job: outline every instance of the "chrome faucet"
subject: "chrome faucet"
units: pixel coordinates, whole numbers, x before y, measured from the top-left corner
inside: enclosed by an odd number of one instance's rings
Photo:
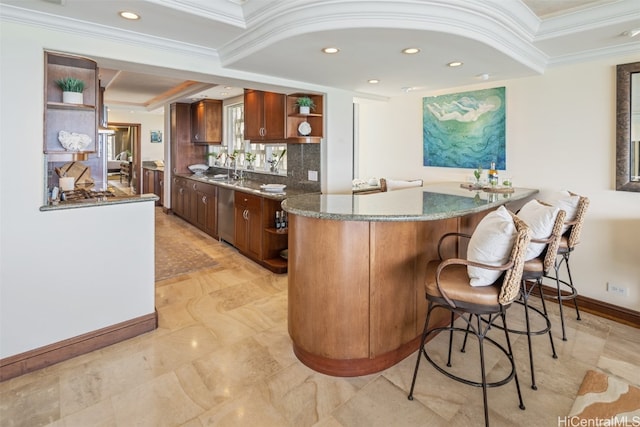
[[[233,180],[240,180],[240,181],[244,180],[243,171],[242,169],[238,172],[237,168],[231,176]]]

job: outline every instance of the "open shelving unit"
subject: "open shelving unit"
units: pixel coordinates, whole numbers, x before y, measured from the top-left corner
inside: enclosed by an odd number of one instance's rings
[[[45,112],[44,143],[43,150],[49,161],[65,161],[86,160],[89,153],[97,152],[98,122],[98,69],[95,61],[86,58],[52,52],[45,52],[45,103],[44,108]],[[70,104],[62,102],[62,90],[57,86],[56,80],[72,76],[81,80],[86,84],[83,93],[83,104]],[[65,150],[58,140],[58,133],[62,130],[89,135],[92,140],[90,145],[80,152],[74,152]]]
[[[287,96],[286,108],[287,114],[286,136],[288,143],[320,143],[323,136],[324,121],[323,120],[323,96],[308,94],[296,93]],[[309,114],[300,114],[298,110],[297,99],[306,96],[312,99],[315,105],[315,109]],[[311,128],[311,133],[308,135],[301,135],[298,129],[301,123],[308,122]]]

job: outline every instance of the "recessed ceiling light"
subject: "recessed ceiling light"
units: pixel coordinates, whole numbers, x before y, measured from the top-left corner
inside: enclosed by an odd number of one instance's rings
[[[421,51],[420,50],[419,48],[406,48],[402,50],[402,53],[407,54],[415,54]]]
[[[129,11],[122,11],[118,14],[123,18],[129,20],[139,20],[140,18],[141,17],[137,14],[133,12]]]
[[[478,75],[475,77],[481,80],[488,80],[490,77],[491,76],[487,73],[483,73]]]
[[[339,49],[335,47],[325,47],[327,48],[323,48],[322,51],[323,52],[327,54],[334,54],[339,52]]]
[[[225,96],[229,94],[226,92],[221,92],[220,94],[221,96]]]
[[[225,86],[224,88],[227,90],[231,90],[233,88],[230,86]]]
[[[446,65],[449,67],[458,67],[463,65],[463,63],[459,61],[453,61],[449,63]]]
[[[369,78],[368,83],[372,84],[376,84],[380,82],[378,79],[370,79]]]

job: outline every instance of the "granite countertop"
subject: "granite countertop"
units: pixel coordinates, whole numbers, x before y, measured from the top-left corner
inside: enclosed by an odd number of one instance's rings
[[[51,204],[40,207],[39,211],[51,211],[71,209],[111,205],[135,203],[159,200],[159,197],[154,194],[143,194],[141,195],[106,197],[102,197],[82,200],[68,201],[61,201],[56,204]]]
[[[344,194],[311,194],[289,197],[282,204],[283,209],[289,213],[307,217],[336,220],[357,221],[421,221],[436,220],[457,217],[472,213],[479,212],[512,202],[526,199],[538,193],[537,189],[518,188],[512,193],[490,193],[483,191],[468,190],[460,187],[460,183],[436,183],[395,191],[370,194],[364,196]]]
[[[244,179],[245,180],[236,180],[224,178],[222,179],[215,179],[210,175],[182,174],[178,174],[177,176],[200,182],[208,183],[222,187],[257,195],[275,200],[284,200],[288,197],[305,194],[309,194],[309,191],[294,189],[288,187],[282,192],[270,192],[264,191],[261,187],[263,183],[256,181]]]

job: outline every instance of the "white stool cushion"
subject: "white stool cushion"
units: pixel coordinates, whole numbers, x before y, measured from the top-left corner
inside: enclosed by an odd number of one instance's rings
[[[576,195],[572,195],[567,191],[561,191],[549,196],[548,200],[543,200],[549,204],[557,207],[561,210],[566,211],[565,222],[569,222],[574,220],[577,212],[578,205],[580,200],[580,196]],[[563,235],[571,226],[565,224],[562,230]]]
[[[536,200],[531,200],[524,205],[516,215],[528,225],[531,230],[531,239],[547,239],[552,233],[556,218],[560,209],[555,206],[547,206],[542,204]],[[537,243],[531,242],[527,248],[524,261],[528,261],[539,256],[546,247],[546,243]]]
[[[497,210],[490,213],[482,219],[476,228],[469,242],[467,253],[468,260],[490,265],[497,266],[502,265],[508,262],[517,233],[516,228],[510,214],[504,206],[500,206]],[[493,284],[501,275],[503,271],[494,271],[478,267],[468,266],[467,270],[470,280],[470,286],[487,286]]]

